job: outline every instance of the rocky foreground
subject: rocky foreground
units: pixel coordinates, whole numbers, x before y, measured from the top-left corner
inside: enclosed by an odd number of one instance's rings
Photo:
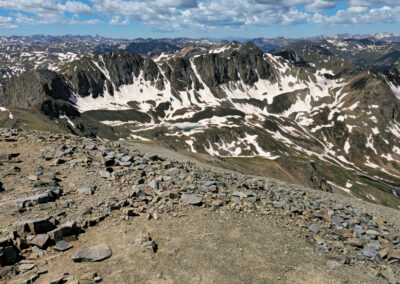
[[[312,190],[270,179],[247,176],[201,166],[191,161],[179,161],[150,154],[144,154],[115,142],[38,132],[23,132],[6,129],[0,129],[0,283],[113,283],[162,282],[171,283],[196,282],[201,283],[220,282],[268,282],[283,281],[301,284],[301,272],[308,273],[303,279],[304,283],[328,283],[329,275],[335,275],[331,283],[397,283],[400,278],[400,254],[399,215],[397,211],[345,198],[326,192]],[[254,268],[275,257],[284,262],[296,262],[298,267],[284,267],[265,276],[261,270],[253,272],[250,267],[240,269],[252,271],[248,275],[235,271],[224,274],[236,265],[241,266],[255,261]],[[195,267],[207,267],[207,262],[199,263],[195,256],[206,259],[210,263],[218,259],[219,266],[226,262],[227,267],[212,267],[207,273]],[[258,256],[259,252],[266,246],[265,241],[274,247]],[[128,255],[136,261],[133,265],[126,266]],[[305,263],[313,263],[315,268],[305,268]],[[318,274],[322,266],[329,274]],[[280,234],[283,229],[291,234]],[[140,263],[145,259],[148,266]],[[121,273],[125,270],[132,274]],[[231,241],[235,246],[229,247]]]

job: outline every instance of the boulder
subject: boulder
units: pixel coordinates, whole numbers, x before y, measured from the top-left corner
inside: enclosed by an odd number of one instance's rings
[[[44,218],[31,220],[27,220],[16,223],[14,227],[16,232],[19,236],[23,236],[25,232],[29,232],[35,234],[41,234],[46,233],[54,229],[55,228],[54,224],[49,221],[49,217]]]
[[[11,265],[17,262],[18,258],[18,250],[13,246],[7,246],[5,247],[0,247],[0,266],[4,266]]]
[[[47,246],[50,240],[49,236],[46,234],[39,234],[35,236],[30,242],[31,245],[34,245],[42,249],[45,249]]]
[[[78,233],[78,229],[75,221],[70,221],[63,224],[59,227],[47,233],[51,240],[56,241],[56,242],[63,239],[65,237],[77,234]]]
[[[83,248],[75,252],[76,253],[72,256],[72,260],[75,262],[96,262],[104,260],[112,256],[112,251],[110,247],[106,244],[99,244],[99,245],[88,247]]]
[[[62,252],[68,250],[73,247],[72,245],[65,241],[61,240],[62,241],[57,242],[55,246],[52,248],[56,251],[58,251]]]

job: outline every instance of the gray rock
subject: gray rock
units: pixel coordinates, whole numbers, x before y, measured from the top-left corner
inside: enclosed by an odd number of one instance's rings
[[[248,201],[252,203],[255,203],[257,200],[257,198],[253,196],[251,196],[247,198]]]
[[[148,185],[150,187],[153,189],[157,189],[157,182],[154,180],[153,180],[149,182]]]
[[[28,271],[33,269],[37,266],[33,263],[24,263],[20,265],[19,268],[22,271]]]
[[[30,241],[31,245],[34,245],[42,249],[46,248],[50,239],[48,235],[46,234],[38,234]]]
[[[372,259],[377,255],[377,251],[367,246],[363,248],[362,253],[363,255]]]
[[[104,260],[112,256],[112,251],[110,247],[106,244],[100,244],[95,246],[83,248],[79,250],[72,256],[72,260],[75,262],[96,262]]]
[[[202,202],[202,198],[193,194],[182,194],[181,199],[182,202],[192,205],[200,205]]]
[[[239,198],[235,197],[233,197],[232,200],[232,202],[236,204],[237,205],[242,206],[242,202]]]
[[[45,256],[45,251],[36,246],[35,246],[33,247],[32,248],[32,252],[29,258],[32,259],[36,259],[43,256],[44,254]]]
[[[94,194],[96,187],[97,186],[94,186],[90,187],[86,187],[78,189],[78,191],[77,191],[79,194],[90,195]]]
[[[236,191],[232,193],[232,196],[244,198],[248,197],[247,196],[247,194],[243,192],[239,191]]]
[[[198,189],[200,191],[206,193],[210,191],[209,187],[208,187],[204,185],[200,185]]]
[[[329,269],[333,269],[332,270],[340,268],[343,264],[337,261],[333,260],[328,260],[327,263],[327,267],[328,265]]]
[[[124,156],[120,159],[122,163],[123,162],[132,162],[133,161],[133,157],[131,156]]]
[[[55,246],[52,248],[56,251],[62,251],[60,252],[66,251],[72,248],[73,246],[67,242],[62,240],[58,242],[57,242]]]
[[[146,164],[141,164],[137,166],[137,169],[139,170],[143,170],[148,166]]]
[[[110,178],[111,176],[110,172],[101,170],[99,172],[100,177],[103,178]]]
[[[316,234],[319,232],[319,228],[314,224],[312,224],[309,228],[309,230]]]

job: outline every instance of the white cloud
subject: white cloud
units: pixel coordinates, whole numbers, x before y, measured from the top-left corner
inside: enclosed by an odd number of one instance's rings
[[[400,0],[349,0],[339,1],[347,3],[347,7],[337,11],[334,15],[328,16],[326,11],[337,7],[338,0],[201,0],[90,0],[86,3],[81,0],[0,0],[0,9],[12,11],[6,22],[0,21],[2,27],[6,25],[13,27],[18,24],[44,24],[67,23],[94,24],[103,22],[99,18],[106,18],[110,25],[127,25],[130,21],[134,21],[153,26],[160,29],[211,28],[220,28],[250,26],[288,25],[300,23],[311,23],[319,25],[341,25],[371,23],[399,23]],[[93,19],[87,20],[80,20],[80,15],[93,15]]]
[[[121,16],[113,16],[111,20],[110,19],[110,24],[113,25],[125,25],[129,24],[129,19],[125,18],[124,20]]]
[[[12,29],[19,27],[13,23],[13,21],[12,17],[6,17],[0,16],[0,28],[3,28]]]
[[[391,7],[387,6],[384,6],[380,8],[375,8],[369,9],[368,7],[360,6],[352,6],[345,10],[341,10],[337,12],[334,16],[328,17],[324,20],[332,24],[359,24],[390,23],[400,23],[399,12],[400,14],[400,6]]]
[[[338,1],[332,0],[315,0],[305,5],[305,9],[310,12],[318,12],[322,11],[326,9],[332,9],[336,7],[336,2]]]

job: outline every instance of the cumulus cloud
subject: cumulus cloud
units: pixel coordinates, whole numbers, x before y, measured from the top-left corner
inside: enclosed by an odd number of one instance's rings
[[[13,23],[13,18],[11,17],[6,17],[0,16],[0,28],[4,28],[13,29],[19,27]]]
[[[125,18],[124,20],[121,16],[113,16],[111,20],[110,19],[110,24],[113,25],[125,25],[129,24],[129,19]]]
[[[65,23],[66,24],[95,24],[102,23],[102,19],[112,25],[126,25],[132,22],[138,22],[161,29],[212,28],[224,28],[250,26],[289,25],[301,23],[311,23],[317,25],[341,25],[371,23],[399,23],[400,4],[398,0],[250,0],[90,0],[86,1],[80,0],[0,0],[0,9],[8,12],[10,16],[0,20],[0,27],[15,27],[16,25]],[[336,11],[338,2],[345,2],[346,7]],[[82,15],[86,15],[85,20],[81,20]],[[87,20],[87,15],[94,18]]]

